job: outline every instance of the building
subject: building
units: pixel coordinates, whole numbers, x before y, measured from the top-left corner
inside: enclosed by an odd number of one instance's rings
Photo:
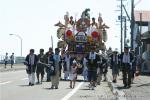
[[[136,50],[136,54],[141,55],[142,55],[142,57],[144,61],[141,68],[141,72],[145,72],[150,73],[150,65],[149,67],[150,63],[150,11],[135,11],[134,13],[135,19],[134,34],[134,42],[133,46]]]

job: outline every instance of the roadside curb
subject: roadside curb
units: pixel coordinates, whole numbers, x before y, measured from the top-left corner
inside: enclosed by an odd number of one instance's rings
[[[119,100],[127,100],[127,99],[124,92],[118,89],[117,86],[118,85],[116,85],[113,83],[112,83],[109,73],[107,73],[107,78],[106,76],[108,84],[110,88],[114,95],[115,94],[116,95],[116,99]]]

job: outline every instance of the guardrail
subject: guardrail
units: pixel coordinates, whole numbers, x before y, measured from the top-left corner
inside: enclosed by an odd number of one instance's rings
[[[18,63],[24,63],[25,59],[25,57],[17,56],[15,56],[14,63],[20,64]],[[5,62],[5,56],[4,55],[0,55],[0,64],[4,64]],[[8,64],[12,63],[11,62],[10,57],[8,57]]]

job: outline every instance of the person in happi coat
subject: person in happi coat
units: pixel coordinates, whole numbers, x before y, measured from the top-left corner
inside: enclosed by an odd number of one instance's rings
[[[127,46],[124,47],[124,51],[120,56],[121,61],[122,65],[121,63],[122,67],[123,77],[123,82],[125,89],[126,87],[130,88],[131,86],[131,74],[132,64],[133,56],[129,51],[129,47]]]
[[[34,49],[30,49],[30,53],[27,55],[25,59],[26,71],[28,75],[29,81],[29,86],[33,86],[35,82],[35,72],[38,60],[37,54],[36,56],[34,53]]]
[[[88,55],[87,57],[88,63],[88,80],[90,83],[90,84],[89,88],[93,90],[94,89],[97,78],[96,79],[97,67],[97,59],[98,57],[95,51],[95,48],[93,47],[92,46],[91,51]]]

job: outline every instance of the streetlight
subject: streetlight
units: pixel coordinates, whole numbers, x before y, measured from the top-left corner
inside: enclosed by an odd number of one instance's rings
[[[21,57],[22,55],[22,40],[23,40],[21,36],[17,34],[10,34],[8,35],[13,35],[19,38],[21,42]]]

